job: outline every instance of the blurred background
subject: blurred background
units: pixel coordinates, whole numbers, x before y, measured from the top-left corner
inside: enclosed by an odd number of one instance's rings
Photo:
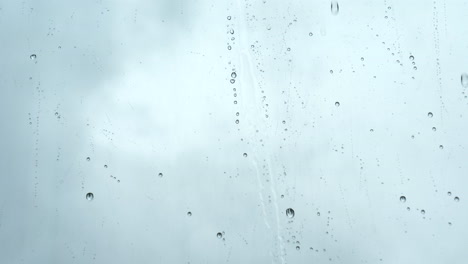
[[[0,1],[0,263],[192,263],[438,263],[465,263],[468,256],[468,188],[468,96],[468,0],[409,1],[395,0],[320,1],[248,0],[152,0],[117,1],[95,0],[73,1],[44,0]]]

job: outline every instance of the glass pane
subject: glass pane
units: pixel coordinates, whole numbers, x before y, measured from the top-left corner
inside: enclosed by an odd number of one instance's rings
[[[465,263],[468,229],[467,188],[468,34],[467,1],[281,1],[277,0],[247,1],[149,1],[4,1],[0,1],[1,60],[0,85],[0,116],[2,123],[0,162],[0,263],[397,263]]]

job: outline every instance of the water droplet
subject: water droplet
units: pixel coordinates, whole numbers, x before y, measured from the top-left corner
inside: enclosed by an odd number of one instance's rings
[[[320,212],[317,212],[317,216],[320,216],[321,215]]]
[[[31,60],[35,60],[37,58],[36,54],[31,54],[30,57]]]
[[[163,177],[163,173],[160,172],[158,175],[159,177]]]
[[[230,31],[230,34],[234,34],[234,30],[232,28]]]
[[[231,50],[231,46],[229,44],[227,48],[229,49],[227,50]]]
[[[108,165],[104,165],[104,168],[108,168]]]
[[[247,157],[249,155],[247,153],[243,153],[243,157]]]
[[[417,67],[415,66],[412,68],[415,70],[417,70]]]
[[[190,216],[188,217],[192,216],[192,214],[189,210],[189,212],[187,212],[187,216]]]
[[[443,149],[445,147],[443,145],[439,145],[439,149]]]
[[[330,74],[333,74],[333,70],[330,70]]]
[[[404,203],[406,202],[406,197],[404,196],[400,196],[400,201]]]
[[[284,124],[286,124],[286,121],[284,120],[281,122]]]
[[[231,20],[231,16],[227,16],[227,20]]]
[[[309,36],[313,36],[313,33],[311,32],[310,31]]]
[[[339,102],[335,102],[335,106],[338,107],[340,106],[340,103]]]
[[[90,201],[94,199],[94,197],[93,193],[87,193],[86,195],[86,199]]]
[[[434,117],[433,116],[433,113],[432,112],[428,112],[427,116],[430,118]]]
[[[448,193],[447,191],[447,195],[450,196],[453,194],[449,191]]]
[[[232,78],[230,81],[231,84],[234,84],[235,82],[234,78],[233,80]]]
[[[409,58],[412,62],[414,60],[414,56],[412,55],[410,55]]]
[[[407,207],[407,210],[410,211],[410,207]]]
[[[296,246],[296,250],[300,251],[298,250],[300,250],[300,246]]]
[[[238,112],[236,112],[236,116],[239,116],[240,113]]]
[[[450,222],[447,223],[451,226],[453,224]]]
[[[468,86],[468,75],[467,73],[463,73],[461,76],[461,83],[463,87],[467,88]]]
[[[217,238],[220,239],[223,237],[222,233],[220,232],[217,233]]]
[[[421,210],[421,214],[425,215],[424,214],[426,213],[425,210]]]
[[[88,157],[87,156],[86,161],[90,161],[90,157]]]
[[[339,6],[338,2],[331,2],[331,12],[333,15],[337,15],[339,12]]]
[[[437,130],[436,127],[432,127],[432,131],[436,131]]]
[[[293,218],[295,216],[295,212],[292,208],[288,208],[286,211],[286,214],[288,218]]]
[[[234,123],[239,124],[239,120],[238,119],[234,121],[236,122]]]
[[[291,51],[291,48],[287,48],[287,51]]]
[[[454,196],[454,201],[456,202],[460,202],[458,201],[460,200],[458,196],[456,196],[455,198]]]

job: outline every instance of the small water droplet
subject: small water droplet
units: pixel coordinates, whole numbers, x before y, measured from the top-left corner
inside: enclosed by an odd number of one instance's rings
[[[320,216],[321,215],[320,212],[317,212],[317,216]]]
[[[333,70],[330,70],[330,74],[333,74]]]
[[[409,58],[412,62],[414,60],[414,56],[412,55],[410,55]]]
[[[313,36],[313,33],[311,32],[310,31],[309,36]]]
[[[439,145],[439,149],[443,149],[445,147],[443,145]]]
[[[90,157],[88,157],[87,156],[86,161],[90,161]]]
[[[247,153],[243,153],[243,157],[247,157],[249,155]]]
[[[223,234],[220,232],[217,233],[217,238],[220,239],[223,237]]]
[[[160,172],[158,175],[161,179],[163,177],[163,173]]]
[[[406,202],[406,197],[404,196],[400,196],[400,201],[404,203]]]
[[[300,251],[298,250],[300,250],[300,246],[296,246],[296,250]]]
[[[433,116],[433,113],[432,112],[428,112],[427,116],[430,118],[434,117]]]
[[[288,208],[286,211],[286,214],[288,218],[293,218],[295,216],[295,212],[292,208]]]
[[[232,72],[231,75],[232,78],[236,78],[237,76],[236,72]]]
[[[331,12],[333,15],[337,15],[339,12],[339,6],[338,2],[331,2]]]
[[[37,58],[36,54],[31,54],[30,57],[31,60],[35,60]]]
[[[460,202],[458,201],[460,200],[458,196],[456,196],[455,198],[454,196],[454,201],[456,202]]]
[[[232,84],[236,83],[235,82],[235,79],[231,79],[230,82]]]
[[[447,191],[447,195],[450,196],[453,194],[449,191],[448,193]]]
[[[426,213],[425,210],[421,210],[421,214],[425,215],[424,214]]]
[[[108,165],[104,165],[104,168],[108,168]]]
[[[463,73],[461,76],[461,83],[463,87],[467,88],[468,86],[468,75],[467,73]]]
[[[436,127],[432,127],[432,131],[436,131],[437,130]]]
[[[407,207],[407,210],[410,211],[410,207]]]
[[[412,68],[415,70],[417,70],[417,67],[415,66]]]
[[[234,121],[236,122],[234,123],[239,124],[240,121],[238,119]]]
[[[231,20],[231,16],[227,16],[227,20]]]
[[[364,61],[364,57],[361,57],[361,61]]]
[[[232,28],[230,31],[230,34],[234,34],[234,30]]]
[[[335,106],[338,107],[340,106],[340,103],[339,102],[335,102]]]
[[[93,193],[87,193],[86,195],[86,199],[90,201],[94,199],[94,197]]]
[[[192,214],[189,210],[189,212],[187,212],[187,216],[190,216],[188,217],[192,216]]]

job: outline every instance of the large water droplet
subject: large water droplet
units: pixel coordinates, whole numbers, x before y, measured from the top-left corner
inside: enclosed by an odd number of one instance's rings
[[[286,211],[286,214],[288,218],[293,218],[295,216],[295,212],[292,208],[288,208]]]
[[[339,6],[338,2],[331,2],[331,12],[333,15],[337,15],[339,12]]]
[[[400,201],[404,203],[406,202],[406,197],[404,196],[400,196]]]
[[[463,87],[467,88],[468,86],[468,75],[467,73],[463,73],[461,76],[461,83]]]
[[[86,195],[86,199],[90,201],[94,199],[94,197],[93,193],[87,193]]]

